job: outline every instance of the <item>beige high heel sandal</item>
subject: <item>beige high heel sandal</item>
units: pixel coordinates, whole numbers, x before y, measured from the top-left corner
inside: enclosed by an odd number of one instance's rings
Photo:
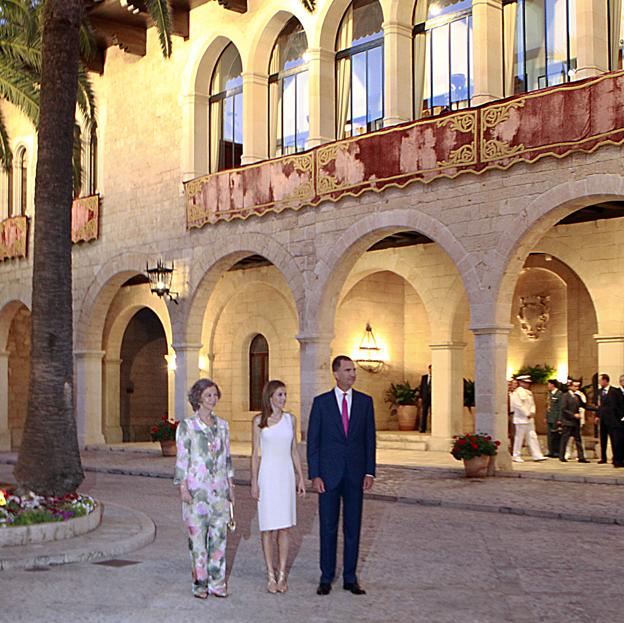
[[[278,591],[278,587],[277,582],[275,576],[275,572],[272,570],[267,572],[267,592],[274,594]]]
[[[288,588],[287,580],[286,577],[287,577],[285,572],[281,571],[278,572],[277,585],[277,591],[281,593],[283,593],[287,592]]]

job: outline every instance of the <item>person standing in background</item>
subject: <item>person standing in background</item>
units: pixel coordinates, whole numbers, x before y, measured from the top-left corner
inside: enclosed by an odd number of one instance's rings
[[[421,416],[419,430],[421,433],[425,433],[427,429],[427,421],[431,406],[432,369],[431,363],[428,366],[428,373],[421,377],[420,391],[421,409]]]
[[[563,393],[559,388],[556,379],[549,379],[547,386],[548,390],[547,399],[547,411],[545,420],[547,425],[548,453],[547,457],[554,458],[558,458],[559,454],[561,437],[561,404]]]

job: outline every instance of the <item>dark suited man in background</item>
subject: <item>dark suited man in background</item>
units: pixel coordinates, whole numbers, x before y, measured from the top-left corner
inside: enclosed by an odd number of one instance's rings
[[[558,458],[559,454],[561,438],[561,404],[563,396],[563,392],[559,389],[557,379],[552,379],[548,381],[547,408],[546,418],[548,447],[548,456],[552,458]]]
[[[613,467],[624,467],[624,423],[622,419],[624,415],[624,398],[620,390],[610,385],[610,376],[602,373],[599,377],[598,402],[598,407],[589,409],[597,412],[598,416],[596,420],[600,428],[600,441],[601,457],[599,463],[603,464],[607,463],[607,443],[610,438],[613,457]]]
[[[314,491],[319,493],[320,543],[320,560],[321,576],[317,594],[326,595],[330,593],[335,574],[338,529],[341,501],[343,510],[344,558],[343,571],[343,588],[357,595],[366,594],[358,582],[356,570],[358,556],[363,500],[363,492],[372,489],[376,465],[376,445],[374,411],[372,397],[352,389],[356,379],[355,363],[348,357],[341,354],[332,361],[332,370],[337,384],[334,389],[315,397],[310,415],[307,437],[307,455],[309,474]]]
[[[568,390],[562,397],[561,406],[561,411],[562,431],[559,454],[559,460],[566,463],[565,453],[570,437],[575,439],[578,457],[578,462],[583,463],[590,462],[585,458],[581,435],[580,416],[581,401],[580,397],[576,395],[574,386],[577,382],[573,381]]]
[[[421,377],[420,392],[421,403],[422,407],[420,424],[419,429],[420,433],[425,433],[427,429],[427,419],[431,406],[431,392],[432,370],[431,363],[428,366],[428,374],[426,374]]]

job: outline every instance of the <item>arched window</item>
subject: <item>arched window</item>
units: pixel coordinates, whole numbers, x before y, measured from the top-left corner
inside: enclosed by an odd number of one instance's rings
[[[377,0],[354,0],[343,17],[339,28],[336,43],[336,116],[337,124],[336,133],[338,139],[356,135],[382,128],[384,109],[384,78],[383,17],[381,6]]]
[[[470,106],[473,87],[472,0],[437,0],[429,3],[424,0],[418,0],[414,16],[414,118],[433,115]]]
[[[210,171],[214,172],[239,166],[241,162],[242,148],[242,65],[240,56],[235,46],[231,43],[223,50],[212,75],[209,100],[210,106]]]
[[[296,18],[292,18],[286,25],[278,37],[272,52],[269,70],[269,118],[270,156],[277,156],[299,152],[305,149],[309,131],[308,74],[306,61],[304,57],[307,47],[307,39],[301,24]]]
[[[516,0],[504,4],[504,43],[503,54],[505,71],[504,86],[506,96],[530,91],[567,82],[571,79],[577,66],[576,51],[576,0]]]
[[[17,201],[14,212],[14,216],[21,216],[26,214],[27,204],[28,175],[27,168],[27,164],[26,149],[22,147],[18,150],[16,158],[17,195]]]
[[[622,69],[623,65],[624,45],[624,6],[621,0],[607,0],[608,14],[608,31],[610,36],[609,45],[609,68],[612,70]]]
[[[265,337],[261,334],[257,334],[253,339],[250,345],[249,352],[249,409],[252,411],[259,411],[262,407],[262,392],[264,385],[268,382],[269,370],[269,353],[268,344]]]
[[[13,216],[13,169],[12,164],[10,165],[6,172],[6,193],[7,209],[6,213],[7,217]]]

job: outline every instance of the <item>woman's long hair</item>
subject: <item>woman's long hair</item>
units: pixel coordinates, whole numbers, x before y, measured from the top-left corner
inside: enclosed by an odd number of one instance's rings
[[[271,380],[265,384],[262,393],[262,410],[260,416],[259,428],[264,428],[268,426],[268,420],[272,413],[271,397],[279,388],[286,388],[286,386],[281,380]]]

